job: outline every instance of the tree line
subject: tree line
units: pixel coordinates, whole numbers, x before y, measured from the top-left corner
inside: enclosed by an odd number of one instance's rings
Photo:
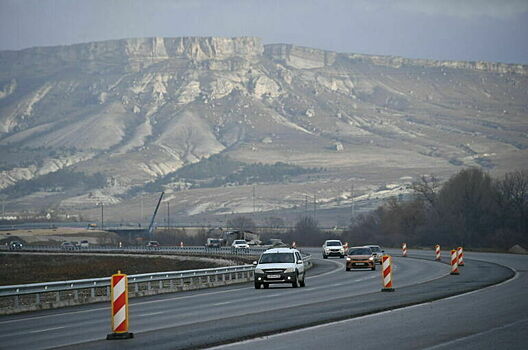
[[[507,249],[517,244],[528,248],[528,170],[519,170],[510,172],[499,178],[492,178],[489,174],[478,168],[467,168],[454,175],[441,187],[436,177],[423,177],[412,185],[414,193],[410,201],[400,201],[392,197],[373,212],[359,217],[342,236],[354,244],[362,244],[362,242],[378,242],[385,245],[398,246],[404,241],[412,245],[430,246],[436,244],[448,246],[462,246],[470,248],[484,248]]]

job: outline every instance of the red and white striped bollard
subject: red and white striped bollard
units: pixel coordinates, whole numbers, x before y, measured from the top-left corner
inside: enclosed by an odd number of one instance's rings
[[[451,249],[451,275],[459,275],[460,273],[458,269],[458,257],[457,250],[453,249],[452,251]]]
[[[463,253],[463,247],[458,247],[458,266],[464,266]]]
[[[441,259],[441,249],[440,245],[437,244],[435,247],[435,259],[436,261],[440,261]]]
[[[128,316],[128,280],[127,275],[118,271],[118,273],[111,276],[111,297],[112,319],[111,329],[113,333],[107,334],[107,340],[124,339],[133,338],[133,333],[128,332],[129,325]]]
[[[391,256],[387,255],[383,255],[382,258],[382,276],[383,288],[380,290],[383,292],[393,292],[396,290],[393,288],[392,281],[392,260]]]
[[[402,245],[402,255],[403,257],[407,257],[407,245],[408,244],[404,243]]]

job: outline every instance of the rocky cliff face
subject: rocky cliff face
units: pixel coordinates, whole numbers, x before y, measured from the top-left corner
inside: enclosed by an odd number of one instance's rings
[[[6,188],[23,179],[30,179],[64,168],[86,173],[102,172],[113,180],[103,192],[115,200],[119,194],[214,154],[222,153],[245,162],[290,162],[307,166],[323,166],[330,169],[337,182],[350,177],[370,178],[373,173],[386,174],[386,181],[427,172],[452,172],[462,166],[484,166],[493,171],[502,171],[526,164],[528,141],[528,70],[527,66],[480,62],[450,62],[338,53],[283,44],[263,45],[259,38],[204,38],[190,37],[129,39],[55,47],[38,48],[0,53],[0,188]],[[93,197],[67,193],[52,200],[77,205]]]

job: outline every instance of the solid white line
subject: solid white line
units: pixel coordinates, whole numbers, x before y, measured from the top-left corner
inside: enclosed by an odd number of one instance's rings
[[[492,333],[498,330],[509,328],[513,326],[515,326],[520,323],[528,321],[528,317],[505,325],[503,325],[489,329],[488,330],[477,333],[459,338],[449,341],[432,346],[433,347],[423,348],[426,350],[431,350],[441,348],[447,346],[453,345],[457,343],[487,334]]]
[[[39,330],[29,331],[29,333],[39,333],[55,330],[66,328],[68,327],[64,326],[60,326],[62,327],[58,327],[43,329]]]

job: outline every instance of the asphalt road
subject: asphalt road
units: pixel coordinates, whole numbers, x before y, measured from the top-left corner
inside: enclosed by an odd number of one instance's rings
[[[495,329],[498,323],[477,322],[468,329],[454,328],[452,332],[445,331],[440,338],[435,330],[426,331],[432,312],[421,310],[425,305],[373,315],[328,326],[320,325],[333,321],[374,313],[458,293],[462,290],[474,289],[509,277],[511,270],[492,264],[471,259],[472,254],[466,254],[468,259],[461,276],[448,276],[450,266],[432,261],[432,253],[427,253],[426,260],[399,258],[396,251],[394,273],[395,293],[381,293],[380,269],[374,272],[368,270],[345,272],[342,259],[314,259],[316,266],[307,273],[307,287],[294,289],[280,286],[256,290],[249,284],[137,299],[132,299],[130,309],[130,331],[135,333],[135,339],[116,341],[103,340],[110,329],[109,304],[99,304],[0,317],[0,348],[39,349],[61,347],[94,349],[135,348],[169,349],[201,347],[264,335],[318,325],[312,328],[251,341],[251,348],[280,348],[280,344],[290,344],[289,348],[319,348],[332,344],[324,335],[350,321],[372,326],[342,329],[334,339],[334,346],[344,346],[343,341],[357,342],[359,348],[379,347],[385,340],[390,348],[396,348],[395,339],[404,339],[401,348],[421,348],[449,342],[472,334],[481,329],[506,335],[519,327],[526,329],[526,301],[520,308],[508,307],[505,315],[515,315],[513,326]],[[447,303],[438,307],[440,320],[459,322],[467,328],[469,314],[451,306],[468,297],[470,303],[478,302],[484,305],[515,300],[520,297],[509,289],[509,285],[527,281],[518,271],[513,280],[502,285],[474,293],[478,298],[466,296],[425,304]],[[520,271],[528,265],[528,257],[501,255],[476,255],[485,260],[495,260],[504,264],[515,258]],[[502,307],[483,307],[492,320],[495,314],[502,314]],[[501,297],[487,295],[494,290],[502,290]],[[240,348],[248,348],[248,343],[231,345]],[[424,337],[439,340],[435,342],[425,342]],[[298,336],[299,332],[307,332],[310,337]],[[477,338],[465,338],[460,341],[477,341]],[[411,252],[411,256],[419,256],[421,252]],[[404,340],[410,336],[416,341]],[[389,325],[387,333],[383,323]],[[322,333],[321,337],[312,335]]]
[[[468,266],[477,263],[476,259],[494,262],[508,266],[516,271],[513,278],[494,286],[440,300],[337,322],[328,323],[321,325],[218,347],[218,349],[317,349],[341,347],[345,344],[356,349],[451,349],[455,348],[468,349],[528,349],[528,256],[497,254],[466,253],[466,266],[462,267],[462,275]],[[422,255],[422,252],[413,252],[413,255]]]

